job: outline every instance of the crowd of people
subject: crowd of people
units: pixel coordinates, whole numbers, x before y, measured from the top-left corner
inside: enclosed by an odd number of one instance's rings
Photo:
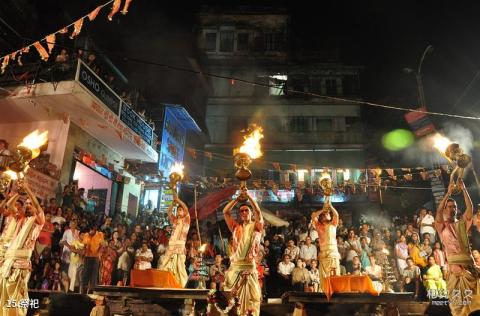
[[[84,190],[80,187],[73,196],[65,189],[63,202],[59,204],[56,199],[52,199],[43,207],[45,211],[45,224],[37,241],[32,261],[33,271],[29,287],[55,290],[89,292],[95,284],[110,285],[128,285],[131,268],[144,269],[157,268],[167,248],[172,226],[159,227],[153,222],[156,214],[146,217],[139,217],[140,224],[123,212],[113,218],[85,210]],[[391,287],[396,291],[414,291],[418,297],[425,296],[428,290],[444,291],[446,287],[445,281],[448,270],[445,253],[434,229],[434,218],[431,211],[422,208],[415,216],[393,219],[390,226],[378,226],[373,223],[363,223],[359,226],[347,227],[340,218],[337,230],[337,243],[341,266],[340,274],[366,274],[383,286],[386,279],[383,271],[386,264],[392,265],[396,281]],[[267,223],[259,253],[256,259],[264,296],[275,296],[292,289],[306,291],[320,291],[318,265],[318,233],[306,215],[285,228],[270,227]],[[200,239],[195,229],[190,230],[187,244],[186,263],[189,286],[195,287],[201,284],[211,287],[220,288],[224,279],[231,250],[231,240],[222,242],[213,224],[208,224]],[[479,245],[480,225],[480,215],[476,215],[472,232],[472,246],[476,264],[480,267]],[[200,253],[201,239],[207,244],[204,252]]]
[[[159,268],[167,251],[172,225],[160,225],[158,211],[151,214],[139,213],[136,219],[121,212],[112,217],[86,210],[85,190],[81,188],[72,191],[65,188],[62,201],[53,198],[41,204],[45,214],[45,222],[37,240],[31,259],[32,271],[29,283],[30,288],[69,292],[91,293],[95,284],[129,286],[131,269]],[[415,215],[392,218],[379,224],[372,222],[348,226],[339,218],[336,233],[337,246],[340,257],[340,274],[362,274],[369,275],[378,291],[401,291],[414,292],[416,297],[421,299],[434,292],[440,295],[446,291],[446,281],[449,270],[446,254],[435,228],[434,212],[422,207]],[[273,227],[265,222],[265,232],[262,236],[256,261],[263,297],[277,297],[286,291],[322,291],[319,273],[319,236],[314,224],[307,214],[291,222],[288,227]],[[189,230],[186,244],[185,265],[188,274],[186,286],[191,288],[204,287],[223,289],[226,273],[232,253],[233,240],[223,226],[207,222],[200,230],[200,237],[194,226]],[[474,217],[470,240],[476,267],[480,269],[480,210]],[[393,276],[387,277],[387,266],[392,268]]]

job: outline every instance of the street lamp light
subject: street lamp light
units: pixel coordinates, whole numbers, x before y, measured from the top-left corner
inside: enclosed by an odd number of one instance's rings
[[[426,106],[425,96],[423,87],[422,76],[421,72],[422,68],[421,69],[424,60],[427,54],[433,51],[433,49],[434,49],[432,45],[428,45],[425,49],[421,57],[418,67],[417,71],[416,71],[411,68],[405,68],[402,70],[406,73],[411,74],[411,73],[415,74],[416,79],[417,81],[417,85],[419,98],[420,106]]]

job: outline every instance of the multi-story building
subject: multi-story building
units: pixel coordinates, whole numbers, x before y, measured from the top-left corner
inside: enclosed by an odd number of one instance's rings
[[[280,182],[284,180],[303,181],[320,175],[321,167],[340,168],[357,168],[364,167],[363,129],[360,104],[323,97],[328,96],[358,100],[360,66],[351,66],[343,64],[338,60],[336,52],[325,51],[305,51],[296,49],[291,40],[289,15],[283,10],[265,8],[255,9],[242,7],[229,10],[214,8],[203,9],[197,16],[197,34],[198,46],[203,55],[202,67],[209,73],[224,77],[211,77],[212,93],[207,102],[206,124],[210,139],[204,150],[227,156],[232,155],[232,150],[242,142],[240,131],[252,123],[260,124],[264,129],[265,137],[263,141],[264,155],[256,165],[260,169],[269,171],[269,177]],[[206,173],[231,176],[233,169],[232,160],[215,160],[207,163]],[[282,167],[280,173],[273,162],[278,163]]]

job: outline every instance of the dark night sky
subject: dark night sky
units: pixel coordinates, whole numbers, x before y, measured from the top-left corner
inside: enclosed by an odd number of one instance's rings
[[[168,60],[169,55],[191,55],[193,42],[190,33],[193,27],[195,13],[202,4],[261,4],[286,7],[291,16],[292,34],[296,41],[301,41],[305,47],[320,48],[339,47],[342,62],[365,66],[362,78],[363,97],[369,100],[382,103],[395,104],[405,107],[415,107],[417,103],[416,84],[414,76],[405,74],[402,70],[405,66],[415,68],[425,47],[430,44],[434,46],[434,50],[425,60],[423,68],[425,91],[428,108],[433,111],[448,112],[453,111],[458,114],[478,115],[480,105],[480,75],[473,81],[480,64],[480,20],[478,16],[480,6],[479,2],[421,1],[344,1],[340,0],[310,2],[286,1],[203,1],[189,5],[180,1],[134,0],[128,15],[109,22],[102,16],[84,30],[89,32],[107,52],[156,61]],[[37,16],[34,29],[26,27],[11,16],[3,16],[5,20],[19,30],[25,37],[36,38],[56,29],[90,10],[103,1],[85,1],[79,2],[46,0],[34,2],[32,10]],[[379,110],[383,117],[392,116],[388,126],[393,122],[399,126],[405,126],[401,118],[404,113],[387,110]],[[123,62],[116,60],[128,75],[139,69],[139,65]],[[378,117],[379,111],[366,110],[367,117]],[[15,42],[14,36],[9,33],[8,38]],[[455,103],[459,104],[453,109]]]

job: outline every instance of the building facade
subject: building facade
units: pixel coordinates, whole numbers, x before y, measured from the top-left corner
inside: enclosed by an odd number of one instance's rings
[[[335,53],[318,51],[297,50],[291,41],[290,18],[286,11],[266,9],[234,8],[230,10],[210,8],[197,13],[197,40],[198,46],[203,55],[202,66],[209,73],[224,77],[211,77],[212,92],[207,102],[206,123],[209,135],[209,143],[205,145],[205,150],[225,159],[213,159],[206,162],[206,173],[222,176],[231,176],[233,172],[233,161],[227,158],[232,155],[232,149],[242,143],[240,131],[252,123],[260,124],[264,129],[265,137],[263,141],[264,156],[252,165],[256,172],[268,173],[273,180],[300,182],[320,177],[323,167],[336,168],[361,168],[365,166],[364,160],[363,127],[360,107],[357,103],[322,97],[327,96],[358,100],[360,84],[359,77],[362,67],[346,65],[337,60]]]

